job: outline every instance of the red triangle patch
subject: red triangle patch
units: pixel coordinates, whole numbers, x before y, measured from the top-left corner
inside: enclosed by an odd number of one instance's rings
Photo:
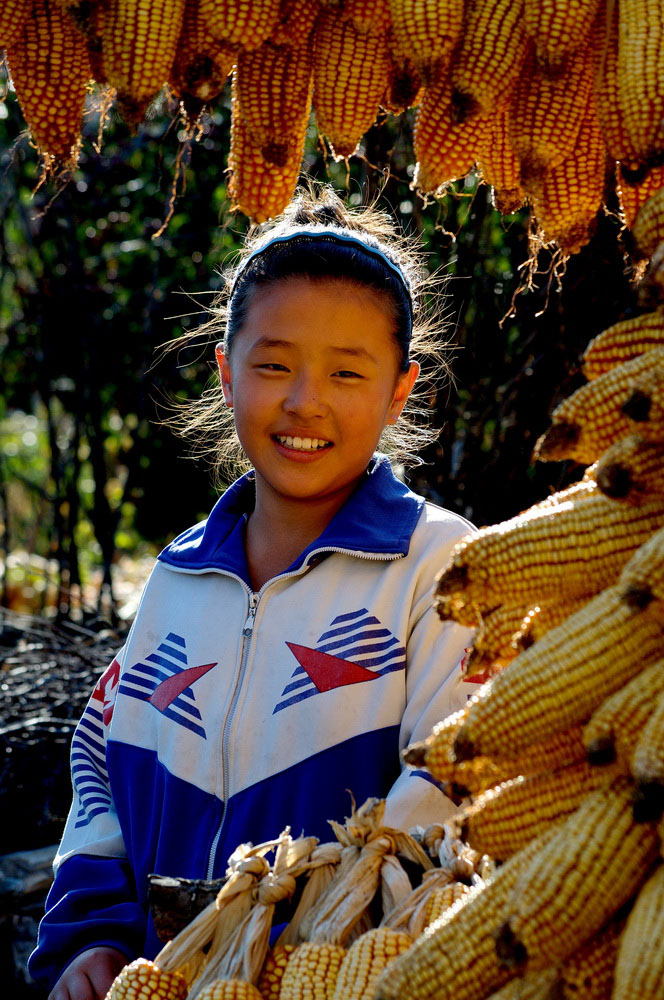
[[[376,679],[379,675],[350,661],[347,661],[309,647],[287,642],[287,644],[320,693],[348,685]]]
[[[185,689],[215,666],[216,662],[185,669],[169,677],[158,685],[147,701],[159,710],[164,711]]]

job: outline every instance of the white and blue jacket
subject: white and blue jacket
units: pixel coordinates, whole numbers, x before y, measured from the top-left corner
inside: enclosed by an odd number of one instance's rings
[[[445,819],[453,806],[425,773],[402,771],[399,751],[465,702],[475,685],[462,680],[458,666],[472,632],[453,623],[441,623],[432,609],[433,577],[471,525],[458,516],[426,502],[394,477],[387,459],[375,457],[360,485],[317,540],[283,573],[252,593],[243,545],[244,522],[253,502],[252,473],[237,481],[218,501],[208,519],[182,534],[161,553],[147,585],[126,644],[98,682],[74,736],[71,755],[74,795],[30,971],[37,980],[52,984],[75,956],[90,947],[109,944],[131,957],[155,955],[160,946],[145,907],[149,873],[207,879],[224,874],[228,857],[240,842],[268,840],[285,828],[331,840],[328,818],[343,820],[350,807],[349,789],[358,804],[370,796],[387,796],[386,821],[404,827]]]

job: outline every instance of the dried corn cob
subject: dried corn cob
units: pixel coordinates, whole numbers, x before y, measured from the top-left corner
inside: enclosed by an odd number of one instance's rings
[[[582,357],[583,372],[588,380],[594,380],[623,362],[628,361],[656,347],[664,347],[664,311],[658,310],[616,323],[591,340]]]
[[[532,203],[537,220],[547,239],[556,241],[564,254],[577,253],[590,239],[594,230],[597,214],[602,205],[605,185],[605,146],[594,105],[590,101],[586,108],[586,113],[579,129],[576,150],[558,165],[546,171],[542,175],[524,179],[524,185]]]
[[[454,752],[459,760],[481,755],[517,755],[523,748],[586,720],[599,704],[661,655],[662,627],[652,615],[632,602],[631,592],[621,582],[603,591],[577,612],[514,660],[505,671],[488,681],[470,700],[468,714],[455,739]]]
[[[461,603],[473,603],[491,610],[501,601],[523,603],[560,596],[566,602],[587,596],[614,582],[625,563],[638,547],[664,523],[664,497],[636,507],[628,506],[604,496],[596,487],[594,491],[549,508],[533,509],[504,522],[486,527],[457,544],[450,561],[437,578],[437,594],[457,599]]]
[[[349,949],[340,967],[334,993],[335,1000],[371,1000],[378,976],[395,958],[407,951],[412,943],[412,938],[407,934],[382,927],[369,930],[360,936]]]
[[[664,441],[664,350],[656,349],[644,355],[646,362],[650,359],[650,366],[644,365],[644,370],[634,379],[631,392],[622,405],[621,410],[631,423],[631,430],[648,441],[659,442]]]
[[[483,793],[456,818],[461,838],[481,854],[485,853],[496,859],[505,860],[513,855],[550,826],[557,823],[575,811],[590,792],[609,783],[621,769],[617,766],[606,770],[594,767],[585,761],[535,776],[523,776],[509,780]]]
[[[426,82],[430,79],[434,70],[438,72],[448,64],[462,31],[463,23],[463,0],[391,0],[390,7],[393,30],[401,48],[408,53]]]
[[[660,818],[664,809],[664,694],[659,693],[652,712],[645,723],[636,743],[631,763],[631,770],[637,784],[634,807],[634,817],[640,821]]]
[[[502,866],[488,885],[472,889],[450,908],[416,940],[407,953],[395,961],[380,977],[375,994],[376,1000],[444,1000],[482,1000],[489,992],[502,986],[514,975],[498,960],[495,950],[494,934],[501,921],[504,908],[519,878],[552,837],[552,831],[547,831]]]
[[[636,504],[664,494],[664,444],[647,442],[635,435],[618,441],[605,452],[598,464],[597,475],[598,487],[608,496]]]
[[[664,866],[660,865],[642,887],[627,921],[619,946],[615,969],[613,999],[618,1000],[643,1000],[660,995],[664,976],[664,950],[661,946],[664,932]]]
[[[282,980],[286,966],[294,949],[292,944],[281,945],[277,944],[268,953],[256,985],[264,1000],[278,1000],[281,988]]]
[[[358,32],[362,33],[385,34],[391,26],[391,17],[389,0],[343,0],[343,13],[346,18],[351,21]]]
[[[570,458],[583,463],[594,462],[610,446],[617,440],[641,432],[621,408],[632,396],[640,376],[650,370],[664,355],[664,347],[654,349],[620,364],[580,388],[556,407],[552,415],[552,426],[536,442],[534,455],[541,460],[554,460]]]
[[[483,2],[469,5],[465,24],[459,47],[455,55],[452,77],[455,90],[454,103],[457,118],[461,120],[480,111],[490,115],[505,109],[511,97],[528,51],[522,14],[523,2],[512,0],[483,0]]]
[[[255,48],[268,38],[279,21],[280,11],[280,0],[200,0],[200,15],[213,38],[247,49]]]
[[[575,56],[562,75],[554,80],[547,76],[537,67],[534,51],[529,53],[518,81],[508,115],[508,130],[510,143],[520,161],[523,180],[542,175],[545,171],[557,166],[574,154],[583,120],[587,114],[593,79],[593,64],[590,47],[587,43]],[[596,131],[601,134],[597,120]]]
[[[650,170],[645,178],[635,183],[630,183],[624,179],[618,169],[617,176],[617,189],[622,213],[626,226],[632,229],[640,209],[648,200],[654,194],[664,187],[664,165]]]
[[[113,982],[105,1000],[142,1000],[146,997],[156,1000],[185,1000],[188,991],[186,981],[178,972],[165,972],[146,959],[139,958],[123,968]]]
[[[425,928],[436,921],[445,914],[450,907],[469,893],[470,887],[461,882],[455,881],[443,887],[433,890],[427,898],[424,915],[424,924]]]
[[[413,145],[417,163],[413,183],[421,192],[432,192],[464,176],[472,169],[480,148],[486,145],[486,135],[489,124],[489,117],[482,115],[457,125],[452,118],[452,94],[451,81],[447,73],[442,73],[434,82],[424,88],[414,127]]]
[[[236,49],[212,39],[200,17],[198,0],[187,0],[182,28],[169,81],[175,93],[183,102],[190,117],[195,118],[205,104],[218,96],[236,61]]]
[[[559,979],[558,990],[561,1000],[608,1000],[612,995],[615,965],[621,936],[625,927],[625,918],[610,921],[598,934],[594,935],[565,961],[559,968]]]
[[[220,979],[204,988],[197,996],[196,1000],[263,1000],[262,995],[257,988],[247,981],[235,979],[231,980],[222,980]]]
[[[664,621],[664,530],[659,530],[644,544],[626,566],[621,576],[620,582],[624,590],[626,599],[635,605],[645,609],[660,621]]]
[[[525,618],[520,629],[516,632],[513,638],[513,646],[518,653],[527,649],[549,632],[552,628],[556,627],[581,608],[593,595],[584,595],[573,601],[558,602],[554,599],[544,602],[532,609]]]
[[[618,82],[621,103],[624,110],[625,125],[640,161],[645,162],[662,162],[661,158],[664,153],[664,43],[664,11],[660,0],[627,0],[619,5],[619,37]]]
[[[30,13],[33,6],[33,0],[7,0],[0,10],[0,50],[11,46],[21,31],[23,25]]]
[[[638,249],[643,257],[651,257],[660,244],[664,241],[664,188],[660,188],[645,201],[637,214],[633,227],[633,233]]]
[[[376,119],[381,98],[388,84],[390,62],[386,35],[362,34],[334,8],[326,8],[321,11],[317,19],[314,34],[314,103],[319,129],[328,138],[336,157],[351,156],[363,135]]]
[[[386,91],[381,101],[382,106],[391,113],[398,114],[410,107],[416,106],[420,100],[422,81],[418,70],[410,55],[401,45],[392,28],[387,32],[387,39],[389,58],[388,82]]]
[[[595,64],[594,93],[601,127],[610,156],[614,160],[621,161],[630,177],[634,169],[638,167],[638,156],[625,126],[623,109],[618,85],[618,2],[607,5],[601,5],[594,32],[595,40],[594,50]]]
[[[664,661],[658,659],[603,702],[595,711],[584,729],[583,737],[590,763],[602,765],[617,759],[627,766],[631,767],[634,750],[645,725],[654,710],[657,699],[664,690]]]
[[[493,187],[492,196],[495,208],[503,214],[509,214],[515,211],[523,204],[525,197],[520,181],[520,165],[510,142],[508,134],[507,111],[491,116],[486,132],[481,134],[477,154],[477,165],[483,180]]]
[[[486,670],[491,674],[501,669],[516,656],[517,651],[513,645],[513,638],[520,630],[531,608],[527,605],[522,606],[500,605],[482,618],[482,622],[473,642],[471,649],[464,662],[464,671],[467,676]]]
[[[557,983],[558,976],[555,967],[526,973],[513,979],[499,990],[489,996],[486,1000],[553,1000],[556,994],[552,992]]]
[[[657,835],[654,825],[635,823],[631,811],[632,787],[627,778],[619,778],[610,786],[594,791],[564,823],[554,828],[555,834],[518,879],[505,912],[506,918],[496,941],[497,953],[504,961],[520,965],[527,961],[529,969],[545,968],[569,957],[601,927],[630,898],[647,876],[657,855]]]
[[[57,165],[68,169],[74,166],[78,155],[84,103],[91,72],[85,39],[55,0],[44,0],[33,6],[30,16],[22,22],[7,50],[7,60],[21,109],[35,141],[42,153],[55,159]]]
[[[312,92],[312,54],[308,45],[295,48],[280,47],[267,42],[257,48],[239,54],[234,82],[234,92],[237,103],[237,114],[242,117],[244,127],[266,161],[282,167],[301,153],[301,123],[309,118]]]
[[[281,0],[278,19],[268,39],[274,44],[282,46],[297,47],[301,45],[310,44],[310,38],[319,9],[318,3],[314,0]]]
[[[333,1000],[336,981],[341,964],[346,954],[346,949],[338,945],[310,942],[304,942],[296,947],[288,962],[283,975],[279,1000]]]
[[[571,54],[578,59],[578,51],[588,40],[594,27],[594,21],[600,7],[600,0],[594,0],[570,5],[563,0],[554,0],[544,3],[539,0],[524,0],[524,25],[529,38],[533,41],[538,65],[547,75],[557,77],[564,73],[569,66]]]

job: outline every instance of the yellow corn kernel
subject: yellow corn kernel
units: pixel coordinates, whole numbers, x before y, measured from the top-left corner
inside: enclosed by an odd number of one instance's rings
[[[625,125],[639,160],[646,163],[659,158],[659,163],[664,149],[664,39],[664,10],[660,0],[631,0],[618,4],[619,24],[618,84]]]
[[[628,559],[647,538],[664,523],[664,498],[658,498],[638,507],[628,506],[603,495],[595,485],[593,492],[582,493],[554,506],[535,507],[509,520],[480,529],[457,544],[447,565],[437,577],[436,593],[444,598],[456,599],[460,604],[473,604],[491,611],[502,601],[517,604],[559,598],[568,603],[595,593],[614,582]]]
[[[453,751],[459,761],[480,755],[499,756],[516,755],[526,747],[585,721],[600,703],[661,656],[662,627],[655,617],[633,600],[633,595],[620,579],[619,583],[603,591],[578,611],[552,630],[530,649],[522,653],[502,672],[489,681],[470,699],[467,717],[456,735]]]
[[[286,966],[294,949],[294,945],[275,945],[268,953],[257,981],[257,987],[264,1000],[279,1000],[282,980]]]
[[[625,927],[625,919],[616,918],[610,922],[569,957],[558,969],[558,995],[561,1000],[606,1000],[611,997],[614,978],[614,972],[621,936]]]
[[[186,0],[186,4],[182,28],[169,81],[174,92],[183,102],[187,111],[192,118],[197,117],[204,104],[212,101],[219,95],[236,61],[237,49],[212,39],[201,19],[197,0]]]
[[[636,824],[632,816],[632,787],[627,778],[618,778],[609,786],[592,792],[569,818],[554,828],[555,834],[518,879],[504,912],[506,917],[496,940],[496,950],[502,960],[519,967],[527,962],[529,969],[543,968],[566,959],[603,926],[635,892],[647,875],[658,853],[658,839],[654,824]]]
[[[280,14],[280,0],[200,0],[200,16],[214,39],[247,49],[254,48],[262,44],[269,36],[278,23]]]
[[[287,964],[283,975],[280,996],[280,1000],[333,1000],[336,982],[341,964],[346,954],[346,950],[338,945],[310,942],[304,942],[296,947]]]
[[[656,347],[664,347],[664,311],[656,310],[615,324],[603,331],[589,342],[582,357],[583,373],[590,382],[622,363],[628,361]]]
[[[102,63],[107,80],[117,91],[118,107],[124,119],[134,127],[140,123],[150,102],[159,92],[170,76],[183,23],[185,0],[174,0],[166,6],[159,0],[110,0],[104,8],[102,42]]]
[[[301,155],[301,124],[308,119],[312,94],[312,55],[309,45],[292,48],[274,45],[269,41],[257,48],[239,54],[234,82],[237,111],[250,138],[258,148],[266,161],[284,167],[292,158]]]
[[[411,766],[418,767],[426,767],[437,781],[446,782],[454,780],[455,764],[452,749],[456,736],[460,729],[467,714],[467,710],[463,708],[452,714],[435,726],[429,736],[424,740],[409,746],[404,753],[404,761]]]
[[[631,176],[632,170],[639,167],[637,154],[626,128],[618,84],[618,51],[619,47],[618,32],[618,2],[600,6],[597,23],[594,30],[595,44],[593,49],[595,57],[594,92],[601,128],[609,154],[613,160],[620,161],[627,173]],[[607,27],[607,15],[611,16]]]
[[[490,995],[486,1000],[552,1000],[557,995],[554,990],[557,984],[558,976],[556,967],[531,972],[527,972],[513,979],[499,990]]]
[[[660,995],[664,979],[664,950],[661,946],[664,935],[664,865],[660,865],[641,888],[627,922],[619,944],[614,976],[614,987],[612,997],[616,1000],[642,1000]]]
[[[577,390],[556,407],[552,415],[552,425],[536,442],[534,456],[542,461],[569,458],[582,463],[594,462],[617,440],[642,431],[624,411],[623,407],[632,396],[641,375],[648,373],[664,356],[664,348],[654,348],[647,352],[615,366]],[[637,417],[641,411],[635,410]]]
[[[311,43],[310,37],[313,30],[319,7],[317,0],[282,0],[278,19],[268,39],[274,44],[282,46],[295,47]]]
[[[188,991],[186,981],[178,972],[170,973],[165,972],[146,959],[140,958],[123,968],[113,982],[105,1000],[144,1000],[148,997],[152,1000],[185,1000]]]
[[[509,139],[508,130],[508,112],[501,112],[491,117],[486,131],[481,135],[477,153],[477,165],[483,180],[493,188],[492,197],[495,208],[503,214],[512,214],[524,203],[525,193],[521,187],[520,174],[520,164]]]
[[[578,58],[578,51],[588,40],[594,27],[594,21],[600,7],[600,0],[587,0],[581,3],[571,4],[564,0],[550,0],[546,2],[539,0],[524,0],[523,9],[524,24],[526,32],[534,44],[537,62],[542,71],[551,77],[559,77],[566,71],[571,61],[570,57]]]
[[[507,107],[522,69],[528,50],[522,14],[522,5],[511,0],[484,0],[467,6],[467,16],[458,50],[455,54],[452,75],[455,90],[454,99],[456,114],[459,120],[480,112],[493,115]]]
[[[391,16],[389,0],[343,0],[343,16],[351,21],[358,32],[362,33],[383,34],[387,32],[391,25]]]
[[[575,254],[590,240],[596,224],[596,216],[603,203],[604,189],[605,145],[593,103],[589,100],[577,137],[577,144],[574,152],[557,165],[547,170],[542,174],[524,178],[524,185],[533,207],[533,211],[546,239],[555,241],[565,254]]]
[[[429,82],[434,74],[448,65],[462,32],[464,9],[463,0],[390,0],[390,10],[393,29],[400,48],[409,54],[425,82]]]
[[[638,249],[643,257],[651,257],[660,244],[664,242],[664,188],[660,188],[647,199],[639,210],[633,225],[633,233]]]
[[[375,984],[380,973],[397,957],[407,951],[412,943],[411,937],[405,933],[382,927],[369,930],[360,936],[352,945],[345,956],[339,970],[334,993],[334,1000],[372,1000]]]
[[[448,909],[458,901],[466,896],[470,890],[470,886],[454,880],[447,885],[433,890],[429,895],[426,902],[423,921],[425,928],[436,921],[446,913]]]
[[[235,979],[231,980],[224,980],[220,979],[206,986],[201,992],[196,995],[196,1000],[263,1000],[262,995],[258,989],[249,982]]]
[[[645,610],[660,623],[664,622],[664,530],[659,530],[646,541],[630,561],[621,574],[620,583],[625,595],[625,599]]]
[[[376,1000],[458,1000],[483,1000],[489,993],[505,984],[513,975],[496,956],[494,934],[500,925],[504,909],[520,876],[528,869],[533,858],[542,851],[553,833],[549,830],[500,867],[492,881],[484,886],[473,888],[454,904],[418,938],[406,953],[389,966],[379,978],[375,995]]]
[[[559,822],[576,810],[590,792],[608,783],[619,772],[619,766],[601,770],[583,761],[564,768],[535,776],[521,776],[507,781],[483,793],[455,819],[464,841],[481,854],[485,853],[498,860],[509,858],[550,826]]]
[[[598,464],[596,475],[598,486],[607,496],[634,504],[639,504],[654,497],[664,495],[664,443],[655,443],[646,441],[634,434],[617,442],[604,453]]]
[[[542,601],[529,612],[524,619],[520,629],[516,632],[513,638],[513,646],[516,652],[522,652],[530,647],[552,629],[560,624],[582,607],[593,595],[584,595],[573,601],[557,601],[553,597],[546,602]]]
[[[338,158],[352,155],[364,133],[371,127],[377,117],[381,98],[388,84],[390,64],[386,33],[378,35],[359,33],[352,22],[345,20],[338,8],[324,8],[318,15],[314,33],[314,102],[319,130],[326,136]]]
[[[664,691],[664,661],[658,659],[603,702],[594,712],[584,728],[583,737],[589,761],[597,766],[609,763],[617,759],[630,769],[637,743],[645,725],[653,713],[658,698]]]
[[[0,50],[9,47],[18,36],[33,6],[32,0],[6,0],[0,9]]]
[[[659,819],[664,809],[664,693],[659,693],[652,712],[646,721],[636,743],[631,763],[631,770],[637,785],[634,806],[634,816],[639,821]]]
[[[85,39],[55,0],[45,0],[33,6],[31,15],[18,26],[11,45],[7,44],[7,60],[19,103],[34,140],[41,153],[56,160],[56,165],[71,169],[77,160],[87,84],[91,76],[91,71]]]
[[[631,424],[630,433],[636,433],[644,439],[654,442],[664,442],[664,349],[655,349],[644,356],[645,360],[650,360],[650,365],[644,365],[644,370],[634,378],[629,394],[622,404],[621,410]]]
[[[621,210],[625,224],[628,228],[632,229],[641,207],[648,201],[650,197],[664,187],[664,166],[659,166],[650,170],[644,178],[632,184],[622,176],[619,169],[617,173],[617,190]]]

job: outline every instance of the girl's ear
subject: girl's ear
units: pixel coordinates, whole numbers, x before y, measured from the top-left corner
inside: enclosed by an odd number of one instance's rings
[[[420,371],[420,365],[416,362],[411,360],[408,371],[402,372],[398,375],[395,389],[391,404],[388,412],[387,425],[392,425],[396,423],[408,398]]]
[[[223,350],[223,345],[218,344],[215,349],[215,354],[219,370],[223,394],[227,406],[233,408],[233,392],[231,371],[229,361]]]

